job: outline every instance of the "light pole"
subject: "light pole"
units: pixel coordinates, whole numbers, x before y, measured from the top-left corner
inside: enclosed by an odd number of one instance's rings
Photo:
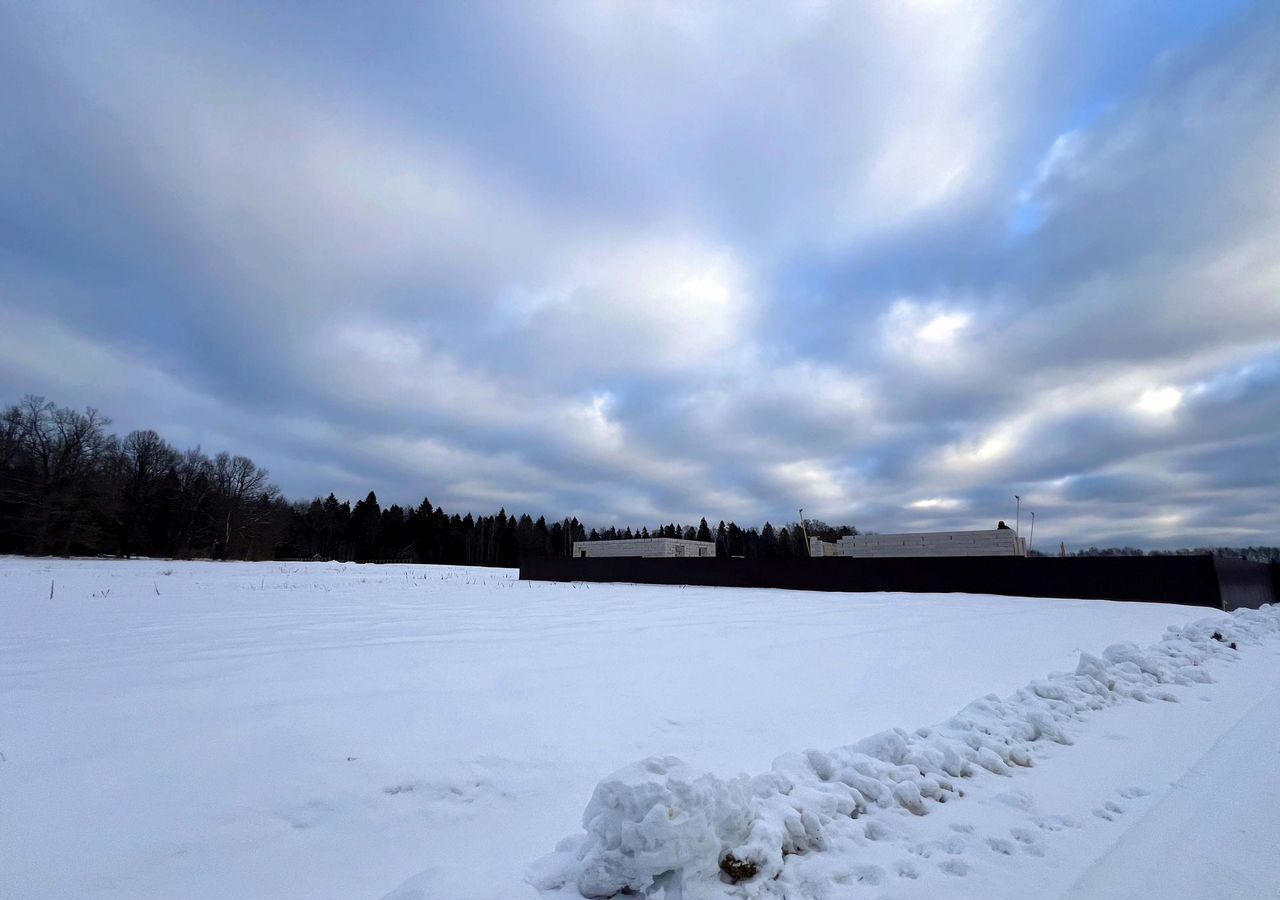
[[[807,557],[811,555],[810,552],[808,540],[807,531],[803,514],[803,508],[799,508],[800,524],[802,531],[804,554]]]
[[[1020,495],[1015,495],[1016,507],[1015,530],[1015,536],[1019,536],[1020,532]]]
[[[1033,547],[1034,535],[1035,512],[1031,510],[1031,525],[1028,546],[1028,557],[1030,554],[1032,545]]]

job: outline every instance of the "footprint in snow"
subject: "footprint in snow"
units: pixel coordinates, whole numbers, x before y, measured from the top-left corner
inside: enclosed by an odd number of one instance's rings
[[[1136,786],[1132,786],[1122,789],[1118,792],[1121,797],[1125,799],[1135,799],[1148,796],[1150,792],[1142,787]]]
[[[953,858],[945,860],[939,863],[939,869],[945,873],[959,877],[967,875],[970,870],[969,865],[962,860]]]
[[[880,884],[883,880],[886,872],[881,867],[874,865],[868,865],[855,868],[855,874],[856,880],[860,883],[874,886]]]
[[[1034,803],[1032,799],[1026,794],[1019,792],[1008,792],[997,795],[995,799],[1010,807],[1024,811],[1028,811],[1033,807]]]
[[[951,830],[959,833],[970,834],[974,832],[974,827],[972,824],[960,823],[954,823],[950,825]]]
[[[449,802],[468,804],[475,802],[487,791],[495,791],[498,796],[509,797],[509,793],[499,789],[487,780],[477,778],[449,779],[439,779],[408,781],[384,786],[381,792],[388,797],[414,795],[426,803]]]
[[[864,834],[867,839],[873,841],[882,841],[893,837],[893,832],[883,824],[873,819],[868,821],[864,827]]]
[[[1113,821],[1120,815],[1125,814],[1125,809],[1117,804],[1113,802],[1108,801],[1103,807],[1092,810],[1093,815],[1107,821]]]
[[[1083,827],[1082,823],[1073,816],[1051,815],[1035,819],[1035,824],[1044,831],[1055,832],[1068,828],[1077,829]]]
[[[1022,846],[1025,853],[1035,856],[1044,856],[1044,851],[1041,839],[1037,834],[1026,828],[1017,827],[1010,830],[1011,836]]]
[[[918,868],[912,861],[904,859],[897,862],[895,866],[896,873],[900,878],[911,879],[913,880],[918,878],[920,873]]]
[[[301,805],[281,810],[278,814],[295,829],[306,829],[318,824],[329,813],[334,812],[334,807],[329,803],[322,801],[312,801]]]
[[[1013,842],[1002,838],[989,838],[985,841],[989,847],[997,853],[1008,856],[1012,856],[1015,852],[1016,848]]]

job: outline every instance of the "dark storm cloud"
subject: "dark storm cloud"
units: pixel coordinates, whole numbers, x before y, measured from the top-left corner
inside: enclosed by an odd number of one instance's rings
[[[9,7],[0,16],[0,389],[105,408],[121,428],[156,427],[178,442],[249,452],[294,496],[330,491],[483,510],[501,507],[635,524],[692,518],[789,521],[795,510],[872,529],[987,526],[1010,515],[1014,492],[1039,511],[1037,543],[1280,543],[1280,495],[1270,475],[1280,437],[1280,266],[1273,240],[1280,227],[1279,21],[1273,8],[991,4],[920,11],[895,4],[742,9],[732,5],[387,6],[357,15],[303,5],[50,5]]]

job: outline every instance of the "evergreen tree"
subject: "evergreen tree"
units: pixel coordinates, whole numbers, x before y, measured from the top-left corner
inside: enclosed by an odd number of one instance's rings
[[[696,535],[696,540],[709,542],[712,541],[712,537],[707,520],[704,516],[700,521],[700,522]]]
[[[774,528],[770,522],[766,521],[764,526],[760,533],[760,542],[759,557],[767,559],[778,557],[778,545],[777,536]]]
[[[355,560],[364,560],[376,558],[381,521],[381,510],[375,493],[371,491],[363,501],[358,501],[352,511],[348,522],[345,537],[351,543]]]

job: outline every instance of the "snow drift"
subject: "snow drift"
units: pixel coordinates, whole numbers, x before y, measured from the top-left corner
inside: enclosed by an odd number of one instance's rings
[[[860,842],[877,839],[877,809],[898,807],[917,815],[927,815],[932,805],[964,797],[963,781],[981,770],[1005,776],[1032,765],[1031,745],[1041,740],[1070,745],[1068,724],[1097,709],[1127,701],[1177,701],[1169,686],[1212,682],[1206,662],[1236,657],[1239,646],[1258,643],[1263,637],[1280,632],[1280,607],[1263,607],[1168,628],[1162,640],[1144,649],[1130,643],[1111,645],[1099,656],[1082,653],[1075,671],[1034,681],[1005,699],[992,694],[972,703],[941,725],[909,732],[897,728],[827,752],[813,750],[781,756],[764,775],[725,777],[695,772],[675,757],[649,757],[600,781],[583,815],[584,833],[562,840],[555,852],[533,864],[528,881],[543,893],[575,890],[584,898],[602,898],[703,884],[737,883],[746,896],[765,896],[790,855],[829,850],[854,850]]]

